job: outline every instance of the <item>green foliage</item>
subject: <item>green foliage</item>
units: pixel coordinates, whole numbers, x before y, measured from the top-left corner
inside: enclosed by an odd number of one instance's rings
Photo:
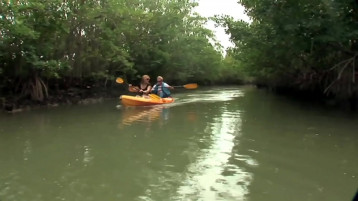
[[[228,49],[230,50],[227,50],[227,54],[224,60],[223,59],[223,64],[219,71],[219,76],[220,80],[217,82],[227,84],[225,83],[233,84],[244,83],[248,83],[252,81],[252,79],[247,74],[243,68],[243,66],[239,60],[235,59],[232,49]]]
[[[48,90],[47,83],[57,79],[72,78],[78,80],[94,79],[100,82],[112,80],[117,76],[125,76],[131,81],[135,80],[139,75],[148,74],[152,76],[163,75],[167,81],[182,83],[193,81],[201,83],[212,83],[220,79],[234,69],[226,68],[224,73],[218,76],[224,66],[222,55],[218,50],[218,46],[211,43],[214,39],[213,33],[204,27],[206,19],[194,14],[192,10],[197,4],[189,0],[106,0],[94,1],[72,0],[68,1],[56,0],[48,1],[38,0],[1,1],[0,6],[0,69],[1,86],[11,86],[15,84],[20,86],[13,89],[14,93],[30,94],[35,99],[40,101],[45,98]]]
[[[358,5],[353,1],[344,0],[340,1],[312,0],[292,1],[280,0],[276,1],[266,0],[241,0],[240,2],[245,8],[252,21],[251,23],[236,21],[229,17],[217,18],[217,22],[227,26],[227,30],[236,46],[233,52],[235,57],[249,74],[256,77],[257,81],[273,86],[285,86],[310,90],[317,90],[342,96],[351,94],[358,88],[354,78],[357,67],[355,63],[358,52],[357,40],[358,36],[357,28],[358,22]],[[343,61],[350,61],[349,63]]]

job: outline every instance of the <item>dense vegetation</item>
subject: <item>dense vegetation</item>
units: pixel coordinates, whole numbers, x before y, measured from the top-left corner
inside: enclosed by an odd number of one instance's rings
[[[69,95],[74,96],[74,88],[86,90],[93,94],[92,89],[97,88],[103,89],[117,87],[114,81],[116,77],[124,77],[127,82],[137,82],[141,75],[148,74],[153,77],[163,75],[167,81],[175,84],[190,82],[197,82],[201,84],[213,84],[238,83],[247,77],[253,77],[258,85],[268,86],[273,89],[297,93],[301,91],[357,102],[358,14],[358,4],[354,1],[343,0],[339,1],[313,0],[294,1],[282,0],[240,0],[252,22],[236,21],[229,17],[218,17],[214,19],[225,27],[236,47],[229,50],[224,59],[219,45],[215,39],[212,32],[204,27],[206,19],[193,12],[196,3],[190,0],[55,0],[51,1],[37,0],[0,1],[0,99],[3,106],[8,103],[13,104],[26,100],[45,102],[53,96],[62,101]]]
[[[27,99],[43,102],[50,96],[62,96],[60,91],[65,91],[74,87],[80,88],[109,87],[114,85],[115,76],[125,77],[128,82],[136,82],[141,74],[148,74],[152,76],[163,75],[167,81],[174,83],[184,83],[190,81],[207,84],[224,80],[234,82],[238,81],[237,73],[231,61],[226,61],[221,54],[220,46],[215,40],[212,32],[204,27],[206,20],[192,11],[196,4],[188,0],[92,0],[88,1],[80,0],[53,0],[49,1],[39,0],[0,1],[0,96],[4,102],[11,100],[16,102]]]
[[[335,0],[331,1],[321,0],[302,0],[298,1],[280,0],[240,0],[241,4],[246,8],[246,12],[253,21],[249,23],[242,21],[235,21],[229,17],[216,18],[218,22],[227,26],[227,32],[231,34],[231,39],[237,45],[230,53],[246,72],[255,77],[257,84],[268,86],[273,89],[286,89],[286,91],[300,92],[304,91],[316,95],[322,95],[356,102],[358,70],[357,66],[358,46],[358,1],[346,0]]]

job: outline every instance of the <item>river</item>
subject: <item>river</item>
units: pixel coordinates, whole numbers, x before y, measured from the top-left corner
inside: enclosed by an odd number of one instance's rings
[[[121,106],[119,100],[107,100],[100,104],[63,106],[49,109],[40,109],[11,115],[7,114],[0,114],[0,201],[7,201],[99,201],[187,201],[191,200],[274,201],[284,200],[297,201],[351,201],[358,187],[358,115],[351,114],[279,96],[251,87],[221,87],[182,91],[174,91],[175,103],[162,106],[136,108]]]

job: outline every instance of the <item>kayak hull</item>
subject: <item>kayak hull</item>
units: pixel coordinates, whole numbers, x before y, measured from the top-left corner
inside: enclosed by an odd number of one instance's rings
[[[122,95],[120,99],[121,99],[122,104],[126,106],[146,106],[155,105],[166,104],[174,102],[174,99],[170,97],[168,98],[162,98],[157,100],[155,99],[141,97],[125,95]]]

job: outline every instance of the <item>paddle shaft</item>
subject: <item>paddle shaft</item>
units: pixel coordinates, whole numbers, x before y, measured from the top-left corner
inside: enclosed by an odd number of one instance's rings
[[[195,89],[199,86],[195,83],[189,83],[191,84],[187,84],[178,86],[171,86],[174,87],[180,88],[191,89]]]

